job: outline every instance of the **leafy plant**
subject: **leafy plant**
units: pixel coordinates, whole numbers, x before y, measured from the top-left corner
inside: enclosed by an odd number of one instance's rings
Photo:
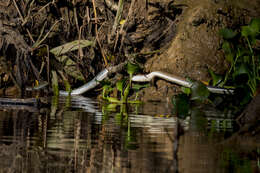
[[[210,73],[213,79],[213,84],[219,84],[220,86],[229,85],[235,86],[237,88],[244,88],[249,91],[251,98],[256,92],[258,84],[259,86],[260,76],[259,78],[260,62],[259,49],[256,45],[260,37],[260,18],[252,20],[248,26],[242,26],[240,32],[237,32],[230,29],[224,29],[220,30],[219,34],[223,37],[224,41],[222,45],[226,58],[230,65],[228,70],[224,76],[221,83],[219,82],[220,78],[217,79],[216,75],[211,70]]]
[[[207,88],[203,83],[196,81],[190,81],[192,84],[191,88],[187,88],[183,87],[182,88],[183,93],[177,95],[172,98],[173,110],[173,114],[177,115],[178,117],[183,119],[190,115],[191,113],[192,106],[193,102],[205,103],[207,101],[212,102],[208,99],[210,94],[208,89]]]
[[[147,85],[134,84],[134,86],[131,81],[131,80],[134,73],[138,72],[140,68],[139,67],[138,65],[130,63],[129,62],[126,66],[126,70],[129,75],[128,78],[124,78],[118,81],[117,82],[115,86],[112,86],[111,83],[108,82],[103,84],[103,90],[102,95],[103,99],[109,101],[109,102],[120,103],[140,103],[140,101],[137,101],[137,96],[135,100],[128,100],[130,94],[134,92],[136,92],[137,94],[138,90],[139,90],[144,87],[147,87]],[[110,95],[111,91],[115,90],[116,89],[120,94],[120,98],[111,97]]]

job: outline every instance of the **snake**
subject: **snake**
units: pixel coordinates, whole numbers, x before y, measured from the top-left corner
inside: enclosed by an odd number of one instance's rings
[[[154,79],[155,78],[160,78],[165,80],[179,85],[182,86],[190,88],[193,86],[193,83],[188,81],[184,78],[171,74],[159,71],[155,71],[148,74],[141,74],[133,76],[131,80],[134,82],[148,82]],[[109,67],[111,68],[106,68],[103,70],[95,77],[89,82],[83,85],[78,88],[74,89],[70,92],[61,90],[60,92],[59,90],[59,94],[63,96],[74,95],[80,95],[94,88],[103,80],[108,76],[110,72],[113,67]],[[213,93],[224,94],[234,94],[234,89],[230,89],[212,86],[206,85],[208,86],[206,86],[209,91]]]

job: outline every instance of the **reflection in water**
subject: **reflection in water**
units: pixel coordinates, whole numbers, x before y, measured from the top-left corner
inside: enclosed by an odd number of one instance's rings
[[[64,99],[60,99],[58,104],[57,100],[53,100],[51,108],[45,108],[38,111],[2,109],[0,113],[0,172],[99,172],[185,172],[229,172],[231,169],[235,171],[241,168],[241,162],[244,170],[249,170],[258,169],[251,165],[256,165],[256,160],[248,160],[248,157],[241,158],[240,147],[230,149],[230,146],[220,144],[232,130],[233,123],[231,119],[217,119],[215,115],[207,118],[201,116],[196,109],[190,119],[181,120],[171,115],[171,110],[163,104],[156,103],[156,104],[151,103],[137,106],[117,105],[104,105],[101,109],[98,103],[88,98],[80,97],[74,97],[70,100]]]

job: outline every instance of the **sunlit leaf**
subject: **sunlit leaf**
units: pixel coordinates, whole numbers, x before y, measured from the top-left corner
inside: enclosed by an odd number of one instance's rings
[[[221,29],[219,32],[220,35],[225,39],[230,39],[234,38],[237,34],[237,33],[230,29],[224,28],[225,29]]]
[[[116,98],[112,97],[108,97],[106,98],[107,100],[108,101],[112,103],[120,103],[120,101]]]
[[[186,94],[186,95],[190,95],[191,93],[191,89],[186,87],[181,87],[182,92]]]
[[[124,88],[125,82],[124,78],[123,80],[119,80],[116,84],[117,90],[118,90],[122,93]]]
[[[106,110],[111,111],[116,111],[116,106],[117,108],[118,104],[112,103],[113,104],[108,104],[105,108]]]
[[[109,92],[113,90],[113,89],[110,84],[105,83],[107,84],[103,83],[103,85],[102,90],[103,88],[102,93],[103,98],[106,98],[108,96]]]
[[[191,99],[192,100],[198,100],[203,101],[207,99],[210,93],[206,86],[200,82],[196,81],[197,82],[193,82],[191,89],[192,90]]]

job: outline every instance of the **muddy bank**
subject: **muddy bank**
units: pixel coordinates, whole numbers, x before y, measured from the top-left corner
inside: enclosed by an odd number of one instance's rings
[[[208,81],[209,77],[208,69],[211,69],[217,73],[223,74],[228,67],[228,65],[225,61],[224,55],[221,49],[221,38],[218,33],[221,28],[230,28],[234,29],[246,24],[248,24],[251,19],[260,15],[260,1],[227,1],[221,0],[217,1],[207,0],[194,1],[188,0],[175,1],[176,4],[185,4],[181,15],[178,16],[176,20],[176,33],[169,46],[162,54],[154,56],[153,58],[149,59],[145,65],[145,72],[156,71],[164,71],[184,77],[190,77],[197,80]],[[149,88],[144,91],[144,100],[156,100],[167,97],[167,99],[171,98],[176,92],[176,88],[162,81],[157,81],[157,87]]]
[[[73,89],[89,81],[99,72],[106,67],[115,65],[130,60],[136,63],[143,64],[144,68],[143,72],[149,72],[158,70],[178,75],[182,77],[189,77],[193,79],[206,81],[209,79],[208,68],[218,73],[223,73],[228,66],[224,59],[223,53],[220,49],[221,40],[218,34],[219,29],[226,27],[234,29],[246,24],[253,18],[259,16],[259,1],[245,1],[205,0],[196,1],[188,0],[179,0],[173,1],[169,0],[159,1],[134,0],[125,2],[108,0],[104,1],[95,1],[82,0],[78,1],[55,1],[51,2],[39,1],[9,1],[0,3],[0,25],[1,89],[1,94],[26,95],[26,88],[37,86],[41,81],[49,84],[51,90],[53,75],[57,73],[57,80],[60,89],[65,89],[65,85],[69,84]],[[142,91],[142,100],[167,100],[180,89],[176,85],[160,80],[155,83],[157,87],[151,87]]]

